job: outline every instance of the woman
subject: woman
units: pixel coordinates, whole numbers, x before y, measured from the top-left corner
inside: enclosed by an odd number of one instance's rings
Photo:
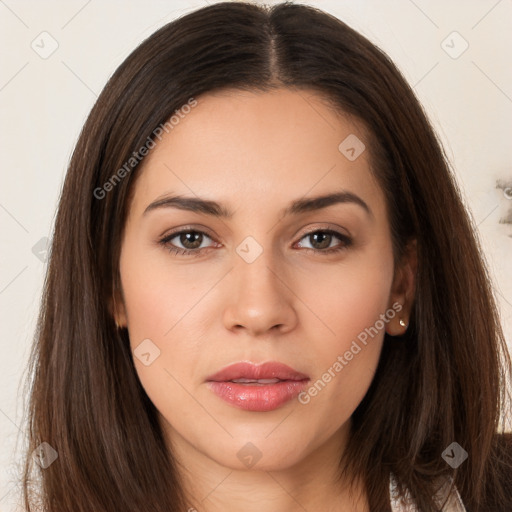
[[[412,91],[386,55],[336,18],[310,7],[285,3],[269,8],[238,2],[209,5],[164,26],[140,45],[113,74],[89,116],[73,154],[60,200],[31,369],[34,373],[30,409],[31,442],[24,480],[27,511],[32,497],[31,470],[41,477],[40,505],[47,511],[310,510],[354,511],[435,510],[499,511],[512,509],[510,434],[502,434],[510,363],[488,277],[473,230],[439,143]]]

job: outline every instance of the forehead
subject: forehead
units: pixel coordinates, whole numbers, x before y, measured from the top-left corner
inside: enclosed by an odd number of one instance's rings
[[[365,129],[361,122],[334,109],[323,97],[312,91],[300,90],[278,89],[270,92],[254,92],[235,90],[223,90],[196,97],[197,105],[180,116],[178,121],[156,144],[144,161],[136,185],[135,200],[139,208],[159,195],[170,192],[192,194],[229,203],[235,209],[244,205],[244,198],[261,205],[266,201],[286,202],[292,198],[329,192],[342,188],[367,196],[382,194],[370,170],[369,153],[362,144],[368,143]]]

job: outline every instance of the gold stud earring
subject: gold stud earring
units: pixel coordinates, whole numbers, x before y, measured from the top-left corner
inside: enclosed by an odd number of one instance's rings
[[[399,321],[400,326],[405,327],[407,327],[407,325],[405,321],[401,318]]]

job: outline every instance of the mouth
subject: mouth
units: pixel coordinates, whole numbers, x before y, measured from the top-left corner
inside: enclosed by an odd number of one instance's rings
[[[262,412],[275,410],[291,400],[299,394],[310,380],[308,376],[281,363],[275,362],[269,362],[259,365],[248,362],[242,362],[228,366],[205,380],[209,389],[220,398],[233,406],[247,411]]]
[[[243,384],[256,385],[261,385],[274,384],[279,382],[283,382],[285,380],[277,379],[253,379],[241,378],[239,379],[233,379],[228,382],[230,382]]]

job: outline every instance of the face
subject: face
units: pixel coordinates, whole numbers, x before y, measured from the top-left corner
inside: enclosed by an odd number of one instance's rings
[[[180,453],[194,453],[229,468],[250,467],[256,460],[258,469],[274,470],[298,464],[326,446],[346,438],[352,413],[365,395],[376,370],[385,330],[398,335],[405,299],[394,266],[389,225],[383,193],[371,173],[365,130],[355,121],[336,113],[313,92],[281,89],[270,93],[227,91],[197,97],[198,104],[151,150],[137,179],[125,229],[120,260],[122,295],[116,319],[128,328],[137,376],[156,408],[170,444]],[[312,199],[336,194],[329,199],[316,201]]]

